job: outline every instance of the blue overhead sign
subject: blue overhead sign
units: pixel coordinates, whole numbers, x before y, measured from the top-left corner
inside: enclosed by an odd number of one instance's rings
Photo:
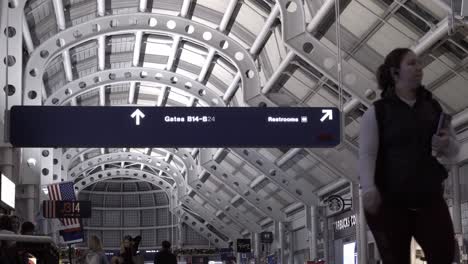
[[[312,108],[290,107],[261,108],[247,107],[66,107],[44,106],[14,106],[10,113],[10,142],[15,147],[180,147],[314,147],[321,148],[334,147],[340,143],[340,114],[337,108]]]

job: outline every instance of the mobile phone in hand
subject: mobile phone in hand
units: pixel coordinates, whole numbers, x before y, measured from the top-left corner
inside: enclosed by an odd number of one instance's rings
[[[450,127],[450,125],[452,120],[452,116],[447,114],[443,112],[441,112],[439,119],[438,125],[436,133],[436,135],[440,135],[442,129],[447,129],[447,131]]]

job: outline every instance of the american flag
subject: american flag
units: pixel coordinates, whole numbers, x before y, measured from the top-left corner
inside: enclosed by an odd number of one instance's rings
[[[48,191],[49,199],[51,200],[55,200],[72,201],[76,200],[74,189],[74,183],[72,182],[62,182],[60,183],[48,185]],[[66,218],[64,219],[60,219],[60,220],[63,224],[65,227],[74,226],[80,225],[79,219],[75,218]]]

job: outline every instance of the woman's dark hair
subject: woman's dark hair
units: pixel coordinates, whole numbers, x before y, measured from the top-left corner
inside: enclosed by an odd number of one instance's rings
[[[384,97],[390,90],[394,88],[395,82],[391,68],[392,69],[399,70],[401,62],[406,54],[412,50],[405,48],[396,48],[389,53],[385,58],[384,63],[378,67],[376,74],[376,78],[378,83],[378,88],[382,90],[381,97]]]

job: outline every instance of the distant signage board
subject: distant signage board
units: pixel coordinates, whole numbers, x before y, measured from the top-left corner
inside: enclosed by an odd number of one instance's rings
[[[246,107],[90,107],[54,106],[13,106],[10,112],[10,123],[9,140],[14,147],[177,147],[306,147],[328,148],[337,146],[340,142],[340,113],[337,108],[297,107],[274,107],[268,108]]]
[[[91,218],[91,201],[65,201],[43,200],[43,216],[46,218]]]
[[[240,253],[250,253],[251,251],[251,240],[249,239],[237,239],[237,252]]]
[[[264,232],[260,233],[260,239],[261,243],[272,243],[273,241],[273,233],[271,232]]]

